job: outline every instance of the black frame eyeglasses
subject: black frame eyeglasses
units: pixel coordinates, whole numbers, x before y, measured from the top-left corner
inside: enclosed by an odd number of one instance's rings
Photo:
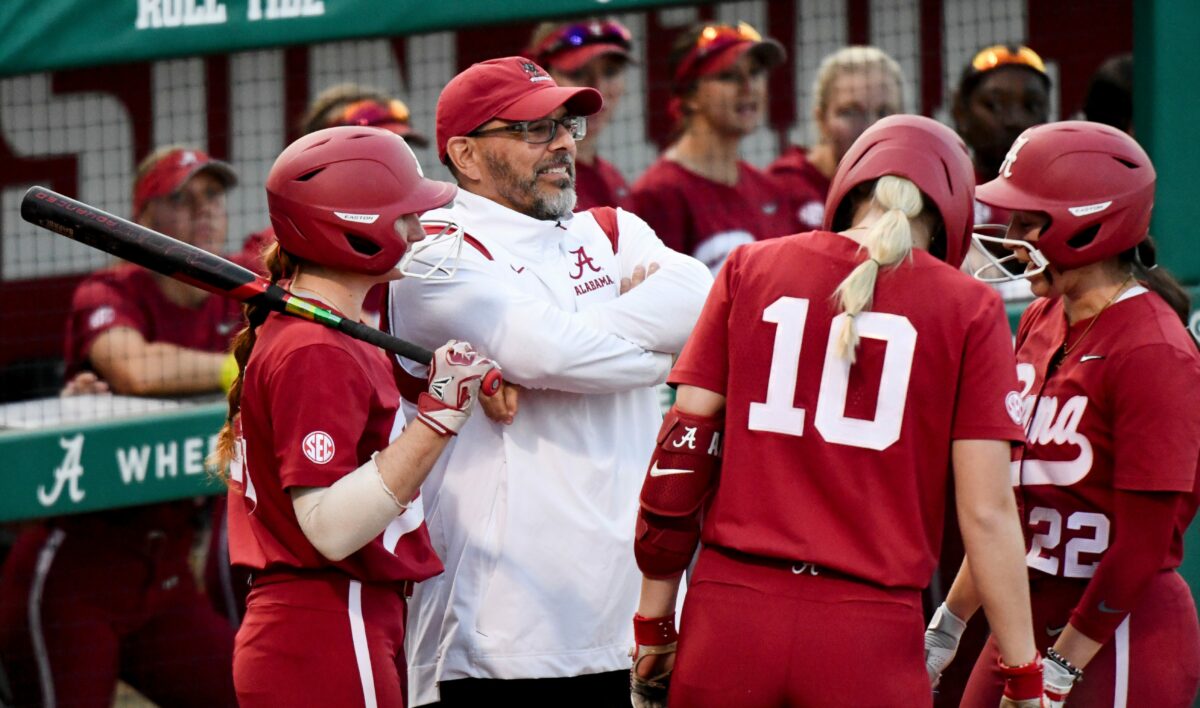
[[[532,144],[546,144],[552,142],[557,136],[559,126],[564,127],[575,141],[583,140],[587,133],[587,119],[582,116],[566,116],[560,119],[548,118],[515,122],[505,125],[487,129],[478,129],[468,133],[466,137],[485,137],[497,135],[509,135],[521,138],[524,142]]]

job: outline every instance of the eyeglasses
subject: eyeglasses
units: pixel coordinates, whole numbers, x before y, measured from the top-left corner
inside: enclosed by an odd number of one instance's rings
[[[410,113],[408,107],[402,101],[395,99],[382,103],[373,99],[363,99],[349,104],[329,121],[331,126],[375,126],[388,123],[397,123],[408,124],[410,120]]]
[[[1043,60],[1036,52],[1025,46],[1019,46],[1015,50],[1005,45],[996,45],[984,49],[977,53],[971,62],[971,66],[975,72],[980,73],[988,71],[1004,65],[1014,65],[1027,66],[1045,75],[1046,68]]]
[[[693,47],[681,62],[675,73],[676,80],[681,82],[695,70],[701,62],[713,54],[735,44],[748,41],[761,42],[763,37],[754,27],[745,22],[739,22],[736,26],[721,24],[710,24],[702,28]]]
[[[616,44],[627,50],[632,49],[632,33],[622,24],[613,20],[604,20],[563,26],[543,39],[532,53],[535,58],[542,58],[566,49],[601,43]]]
[[[544,144],[552,142],[556,137],[560,125],[567,130],[571,137],[577,141],[582,140],[587,134],[587,123],[586,118],[579,116],[566,116],[560,119],[546,118],[529,121],[522,121],[487,129],[477,129],[467,134],[468,137],[484,137],[502,134],[512,135],[520,137],[524,142],[534,144]]]

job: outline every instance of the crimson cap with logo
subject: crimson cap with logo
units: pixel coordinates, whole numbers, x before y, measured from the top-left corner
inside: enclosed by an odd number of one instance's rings
[[[974,169],[964,142],[952,129],[930,118],[914,115],[892,115],[878,121],[864,131],[840,161],[831,184],[825,207],[824,229],[835,230],[848,227],[849,214],[842,208],[849,205],[848,196],[860,185],[887,175],[902,177],[912,182],[936,208],[943,224],[946,238],[945,262],[956,268],[962,265],[970,244],[975,186]]]
[[[587,116],[595,114],[602,108],[603,100],[599,92],[589,87],[560,87],[544,69],[527,58],[512,56],[476,63],[453,78],[442,91],[436,109],[436,137],[439,160],[446,161],[448,140],[453,137],[465,136],[491,120],[522,121],[542,119],[564,104],[570,115]]]
[[[212,158],[206,153],[197,149],[180,147],[164,151],[135,183],[133,194],[133,214],[135,219],[140,216],[151,199],[163,197],[176,193],[194,176],[203,171],[209,171],[227,190],[237,184],[236,174],[229,164]]]
[[[1013,143],[998,177],[978,187],[977,196],[982,203],[1013,211],[1039,212],[1047,215],[1050,220],[1039,236],[1036,247],[1057,269],[1072,269],[1111,258],[1140,244],[1148,234],[1157,175],[1148,155],[1132,137],[1114,127],[1087,121],[1062,121],[1029,128]]]
[[[269,215],[280,246],[290,254],[326,267],[380,276],[395,267],[408,248],[405,238],[394,229],[397,218],[420,213],[448,204],[458,190],[454,185],[425,178],[411,149],[401,137],[385,129],[373,127],[333,127],[305,135],[286,148],[272,166],[266,184]]]

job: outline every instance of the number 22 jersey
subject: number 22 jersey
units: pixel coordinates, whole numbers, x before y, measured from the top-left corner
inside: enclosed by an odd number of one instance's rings
[[[991,289],[923,251],[880,272],[871,306],[855,319],[861,340],[852,366],[836,353],[836,337],[845,318],[832,295],[838,285],[867,255],[855,241],[833,233],[817,231],[742,246],[733,252],[715,282],[699,321],[668,381],[722,393],[726,398],[723,460],[718,486],[703,524],[703,542],[770,558],[810,562],[885,586],[923,588],[929,582],[940,546],[952,439],[1023,440],[1013,349],[1001,300]]]
[[[1200,383],[1200,354],[1176,316],[1159,296],[1137,285],[1094,318],[1076,322],[1067,330],[1061,299],[1041,299],[1032,304],[1023,317],[1017,335],[1017,362],[1028,440],[1021,462],[1013,462],[1013,484],[1018,485],[1030,548],[1026,560],[1030,569],[1065,578],[1090,578],[1115,536],[1113,490],[1191,493],[1178,507],[1175,533],[1162,569],[1178,567],[1182,557],[1182,536],[1197,507],[1196,480],[1200,449],[1200,410],[1193,399]],[[1071,346],[1066,356],[1059,353],[1064,338]]]

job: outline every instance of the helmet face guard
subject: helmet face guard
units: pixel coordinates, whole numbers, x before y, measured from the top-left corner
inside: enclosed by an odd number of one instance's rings
[[[1049,263],[1043,253],[1027,241],[1007,238],[1007,226],[996,224],[982,224],[976,226],[972,235],[972,243],[976,250],[988,262],[972,271],[972,276],[983,282],[993,284],[1029,280],[1045,271]],[[1015,273],[1011,272],[1005,265],[1020,261],[1015,251],[1022,248],[1036,268]],[[1008,256],[998,257],[987,247],[990,245],[998,246],[1015,252]]]
[[[454,277],[461,252],[465,233],[457,223],[440,220],[421,220],[427,234],[424,240],[409,245],[397,267],[402,277],[434,281],[446,281]]]

